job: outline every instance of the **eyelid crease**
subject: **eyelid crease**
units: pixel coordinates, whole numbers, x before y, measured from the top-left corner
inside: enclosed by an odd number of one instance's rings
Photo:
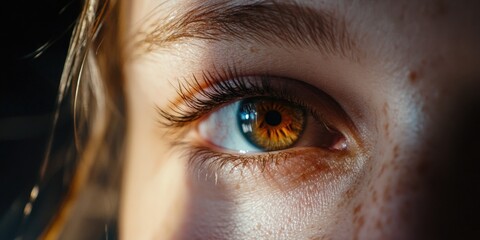
[[[280,87],[273,87],[271,83],[272,78],[281,78],[267,75],[243,75],[233,66],[228,65],[223,68],[214,67],[212,71],[203,71],[200,78],[194,75],[190,78],[186,78],[182,81],[178,81],[176,88],[178,99],[173,101],[165,108],[155,107],[159,116],[158,121],[162,127],[169,128],[182,128],[202,118],[212,111],[221,107],[228,103],[249,97],[264,96],[274,98],[291,103],[306,110],[317,122],[328,127],[328,123],[324,121],[322,115],[314,108],[299,98],[290,93],[288,88],[279,82]],[[297,80],[289,79],[293,81]]]

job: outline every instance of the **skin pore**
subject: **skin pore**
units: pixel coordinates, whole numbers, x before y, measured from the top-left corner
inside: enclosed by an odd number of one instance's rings
[[[445,238],[472,233],[473,220],[461,213],[474,211],[466,203],[476,201],[462,196],[458,186],[466,183],[471,194],[478,191],[472,181],[457,180],[457,175],[470,176],[466,172],[474,153],[463,148],[474,144],[463,132],[479,131],[468,116],[479,101],[473,90],[479,88],[480,67],[480,27],[476,15],[480,6],[473,1],[460,3],[453,1],[285,1],[189,1],[138,0],[123,2],[127,62],[124,66],[128,113],[127,152],[120,218],[120,236],[125,239],[431,239]],[[195,112],[189,104],[192,96],[221,82],[250,76],[254,84],[264,75],[273,89],[287,89],[287,96],[299,100],[321,116],[322,122],[342,134],[346,149],[336,151],[317,146],[313,133],[323,125],[310,119],[298,145],[270,153],[240,153],[219,145],[226,141],[217,141],[199,133],[198,126],[223,107],[242,99],[240,95],[230,101]],[[235,123],[225,122],[208,131],[238,131]],[[197,114],[186,123],[170,122],[165,117],[179,117],[192,112]],[[204,75],[215,78],[209,82]]]

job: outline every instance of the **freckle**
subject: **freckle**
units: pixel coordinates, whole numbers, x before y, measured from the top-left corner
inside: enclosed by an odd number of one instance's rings
[[[385,171],[386,167],[387,167],[386,164],[383,164],[378,175],[378,177],[381,177]]]
[[[409,82],[412,84],[416,83],[417,79],[418,75],[417,77],[417,72],[415,71],[410,71],[408,75]]]
[[[372,194],[372,202],[375,203],[377,202],[377,192],[375,189]]]
[[[349,189],[345,192],[347,193],[345,194],[347,199],[349,199],[353,198],[354,193],[354,189],[353,187]]]
[[[356,215],[361,211],[362,205],[363,204],[358,204],[355,208],[354,206],[353,213],[355,215]]]
[[[358,220],[358,228],[360,228],[364,225],[365,221],[364,216],[361,216]]]
[[[364,224],[365,221],[364,216],[360,216],[356,222],[356,223],[354,231],[354,239],[358,239],[359,237],[360,230]]]
[[[371,184],[369,184],[368,190],[369,192],[373,192],[374,190],[374,186]],[[371,179],[371,178],[370,177],[370,179]]]
[[[261,224],[259,222],[256,226],[256,229],[259,230],[261,229]]]
[[[387,117],[388,111],[389,106],[388,103],[385,102],[383,106],[382,110],[385,116],[386,117]]]
[[[389,124],[387,121],[384,125],[384,129],[386,134],[387,139],[389,136]]]
[[[380,219],[377,219],[375,226],[376,229],[378,230],[382,230],[383,229],[383,225]]]
[[[384,108],[383,112],[386,120],[384,124],[383,125],[383,129],[385,133],[385,137],[388,142],[392,142],[393,140],[390,136],[390,124],[388,118],[388,105]]]
[[[393,150],[393,158],[396,159],[398,158],[399,154],[399,146],[397,145],[396,144]]]
[[[372,172],[373,168],[373,166],[374,165],[370,164],[368,166],[368,171],[371,172]],[[369,159],[370,161],[372,160],[370,159]]]
[[[259,51],[260,50],[254,47],[250,47],[250,52],[253,53],[258,53]]]
[[[240,189],[240,184],[236,184],[235,189],[238,190]]]
[[[383,196],[385,201],[387,202],[391,200],[391,190],[389,185],[385,190]]]

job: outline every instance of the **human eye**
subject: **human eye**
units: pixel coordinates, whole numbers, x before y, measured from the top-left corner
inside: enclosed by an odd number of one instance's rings
[[[198,128],[199,135],[205,140],[223,149],[245,154],[248,153],[276,151],[302,146],[316,146],[331,149],[335,149],[339,150],[346,147],[345,138],[337,131],[328,127],[317,116],[313,117],[311,112],[307,111],[306,107],[281,99],[264,96],[259,97],[254,97],[238,100],[219,109],[212,113],[204,120],[199,123]],[[312,142],[301,141],[306,138]]]
[[[337,102],[327,94],[299,80],[263,74],[253,75],[244,75],[237,71],[229,69],[222,71],[216,69],[212,72],[204,72],[201,76],[183,80],[177,88],[180,101],[176,101],[169,109],[159,109],[163,126],[184,130],[175,143],[183,148],[188,154],[189,164],[208,171],[212,175],[228,178],[234,174],[232,170],[241,170],[243,176],[246,171],[255,176],[267,176],[271,180],[291,183],[300,177],[306,181],[331,175],[332,171],[351,168],[353,155],[358,146],[355,137],[355,127]]]

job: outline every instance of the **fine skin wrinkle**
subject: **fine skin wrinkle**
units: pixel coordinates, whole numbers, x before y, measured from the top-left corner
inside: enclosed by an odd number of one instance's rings
[[[477,14],[480,5],[474,1],[348,1],[301,1],[148,1],[122,2],[128,15],[122,51],[129,57],[124,66],[128,113],[125,177],[122,192],[120,235],[125,239],[428,239],[467,239],[478,234],[478,173],[477,141],[480,79],[480,32]],[[238,130],[235,120],[210,127],[205,135],[197,130],[213,116],[221,118],[220,109],[241,100],[256,97],[281,98],[294,106],[317,111],[305,111],[307,115],[316,112],[326,124],[314,127],[314,121],[306,121],[305,129],[329,129],[337,132],[345,142],[344,148],[329,148],[318,144],[317,137],[304,132],[296,143],[289,148],[266,152],[242,153],[229,133]],[[259,84],[255,90],[247,80],[253,78],[266,80],[271,88]],[[234,79],[248,84],[224,84]],[[208,136],[222,136],[224,141]],[[312,91],[297,90],[305,86]]]

